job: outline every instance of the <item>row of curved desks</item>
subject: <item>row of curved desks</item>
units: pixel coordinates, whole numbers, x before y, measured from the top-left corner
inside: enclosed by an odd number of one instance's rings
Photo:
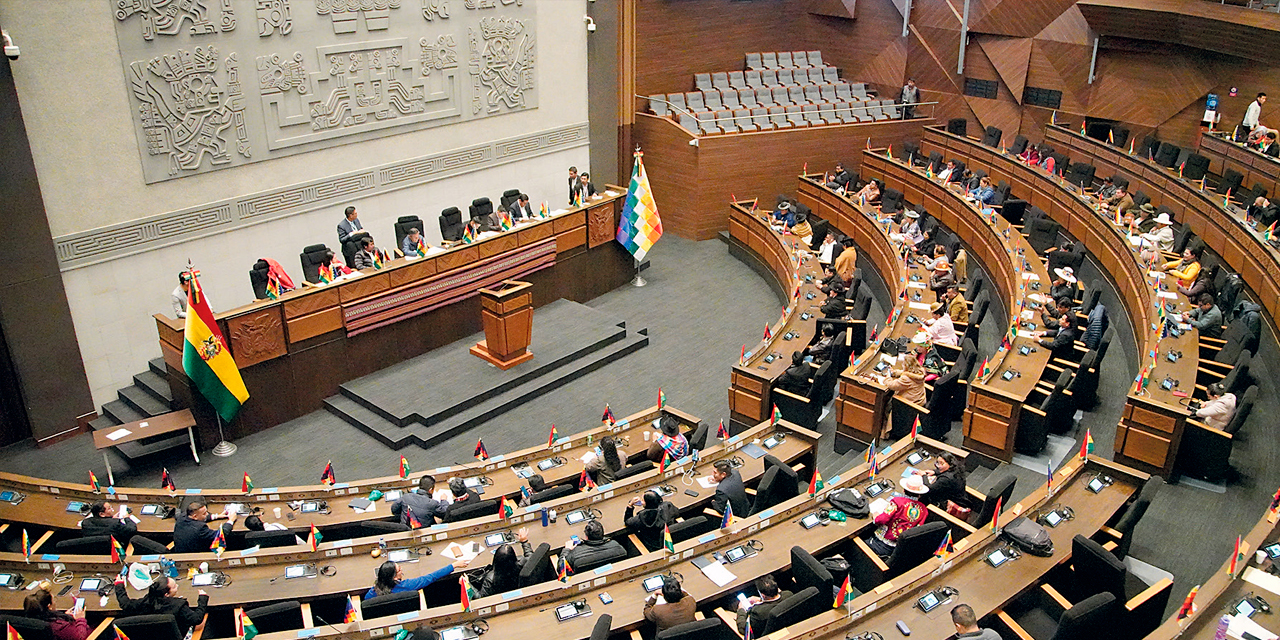
[[[1280,159],[1272,157],[1229,139],[1226,133],[1213,132],[1201,136],[1199,142],[1199,152],[1210,160],[1209,171],[1221,176],[1228,169],[1235,170],[1243,176],[1242,186],[1251,189],[1254,184],[1260,184],[1272,195],[1280,194]]]
[[[1100,214],[1077,188],[1000,150],[982,145],[979,141],[926,127],[921,152],[935,151],[964,161],[970,170],[985,170],[994,181],[1007,181],[1012,187],[1012,193],[1039,208],[1085,246],[1114,283],[1131,322],[1134,342],[1138,347],[1140,369],[1148,370],[1148,384],[1143,388],[1131,383],[1115,441],[1115,461],[1167,476],[1172,470],[1179,444],[1190,413],[1181,394],[1194,392],[1199,355],[1197,331],[1162,337],[1159,306],[1166,303],[1174,307],[1173,312],[1189,311],[1191,304],[1177,292],[1175,284],[1148,270],[1112,216]],[[1190,212],[1182,218],[1200,230]],[[1177,384],[1167,390],[1161,386],[1166,379]],[[1170,352],[1181,353],[1175,362],[1169,359]]]
[[[1132,191],[1141,189],[1151,197],[1153,206],[1168,206],[1177,222],[1190,225],[1195,234],[1234,272],[1239,273],[1273,327],[1280,311],[1280,249],[1263,241],[1261,230],[1255,230],[1246,225],[1244,211],[1234,205],[1224,206],[1224,196],[1201,189],[1199,183],[1179,178],[1177,171],[1162,167],[1146,158],[1128,155],[1126,151],[1080,135],[1062,126],[1046,126],[1046,139],[1051,145],[1070,155],[1073,161],[1093,164],[1099,177],[1117,174],[1129,177]],[[1201,136],[1201,150],[1212,157],[1207,151],[1219,144],[1234,147],[1232,155],[1243,154],[1262,155],[1210,136]],[[1256,181],[1268,186],[1268,193],[1276,194],[1275,183],[1256,173],[1244,183],[1250,186]],[[1278,163],[1263,156],[1264,168]]]
[[[481,331],[478,290],[510,278],[534,282],[534,305],[539,306],[563,297],[584,302],[624,284],[635,272],[630,254],[614,240],[626,188],[609,186],[610,192],[579,207],[422,258],[393,260],[381,269],[364,269],[359,276],[320,286],[302,286],[273,300],[263,300],[214,315],[251,396],[235,419],[226,426],[226,435],[233,440],[322,408],[322,400],[337,393],[340,384]],[[203,449],[220,439],[215,413],[182,373],[183,320],[155,314],[160,350],[168,367],[171,390],[180,407],[190,407],[197,421],[197,439]]]

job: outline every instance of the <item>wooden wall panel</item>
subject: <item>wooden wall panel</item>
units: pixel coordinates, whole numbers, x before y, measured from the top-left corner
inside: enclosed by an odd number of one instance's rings
[[[971,8],[970,31],[1013,36],[1030,37],[1035,35],[1057,19],[1061,14],[1075,4],[1075,0],[1003,0],[976,17]]]

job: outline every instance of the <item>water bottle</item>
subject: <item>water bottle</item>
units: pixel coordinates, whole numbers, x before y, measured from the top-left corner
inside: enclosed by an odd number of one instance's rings
[[[160,560],[162,572],[165,575],[171,578],[178,579],[178,570],[175,563],[163,556],[162,556]]]
[[[1232,617],[1228,615],[1223,615],[1220,619],[1214,636],[1214,640],[1225,640],[1227,637],[1227,631]]]
[[[380,538],[378,542],[378,545],[381,550],[386,551],[387,547],[387,545],[385,541],[385,538]]]

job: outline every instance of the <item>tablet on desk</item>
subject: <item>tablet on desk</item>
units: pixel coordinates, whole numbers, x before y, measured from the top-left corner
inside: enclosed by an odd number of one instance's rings
[[[909,455],[907,459],[909,464],[913,466],[919,465],[923,461],[931,457],[926,451],[916,451]]]
[[[1089,483],[1085,486],[1088,490],[1096,494],[1100,492],[1107,485],[1099,478],[1096,477],[1089,481]]]
[[[480,487],[482,483],[479,478],[472,477],[470,478],[464,478],[464,487],[474,489]]]
[[[288,579],[307,577],[313,577],[316,575],[315,570],[304,564],[303,564],[286,567],[285,576]]]
[[[780,444],[780,440],[775,436],[774,436],[767,439],[763,442],[763,446],[767,449],[771,449],[775,447]]]
[[[587,516],[586,512],[580,510],[569,513],[565,517],[566,523],[571,525],[580,523],[586,520]]]
[[[1270,558],[1273,559],[1280,558],[1280,543],[1276,543],[1268,546],[1264,548]],[[2,583],[1,579],[0,583]]]
[[[67,504],[66,511],[74,513],[82,513],[85,509],[87,505],[82,502],[72,501]]]
[[[555,459],[545,459],[547,460],[540,461],[537,466],[540,471],[546,471],[557,466]]]
[[[998,567],[1000,566],[1010,559],[1010,557],[1003,549],[998,549],[990,553],[986,558],[986,562],[993,567]]]
[[[148,504],[142,506],[140,511],[141,515],[145,515],[152,516],[157,515],[160,511],[160,505],[152,504]]]
[[[14,500],[17,496],[16,492],[12,491],[5,491],[0,493],[0,501],[10,502]]]
[[[312,513],[320,511],[320,504],[317,502],[308,501],[302,503],[301,508],[301,513]]]
[[[878,482],[870,485],[866,488],[866,495],[873,498],[878,496],[886,490],[886,487]]]
[[[22,584],[22,578],[18,574],[10,573],[0,573],[0,587],[6,587],[11,589],[15,589]]]
[[[418,561],[419,557],[417,553],[408,549],[396,549],[398,550],[393,550],[388,553],[388,559],[395,563],[414,562]]]
[[[740,545],[729,550],[726,554],[726,558],[730,564],[735,563],[738,561],[753,555],[752,550],[744,545]]]
[[[403,495],[403,490],[389,490],[384,493],[384,499],[388,502],[392,502],[397,501],[401,499]]]
[[[495,547],[506,543],[506,536],[500,532],[499,533],[489,534],[484,538],[484,542],[487,547]]]
[[[818,515],[814,514],[809,514],[803,518],[800,522],[805,529],[810,529],[820,524],[821,521]]]
[[[192,586],[197,587],[208,586],[213,585],[217,577],[217,573],[201,573],[192,577]]]
[[[440,633],[441,640],[474,640],[479,637],[472,627],[468,626],[460,626],[447,629]]]
[[[79,591],[84,592],[96,592],[106,584],[106,580],[102,578],[86,578],[81,581],[79,588]]]
[[[937,607],[942,601],[935,592],[929,592],[917,600],[917,605],[923,612],[928,613]]]
[[[659,575],[651,576],[643,580],[643,586],[646,592],[654,592],[662,588],[666,576]]]
[[[1048,512],[1044,517],[1042,522],[1049,527],[1055,527],[1062,522],[1062,516],[1057,510]]]
[[[570,603],[571,604],[561,605],[554,610],[558,621],[563,621],[579,616],[578,609],[574,604]]]
[[[1251,617],[1256,612],[1256,608],[1253,603],[1249,598],[1244,598],[1234,607],[1233,611],[1235,615],[1242,615],[1246,617]]]

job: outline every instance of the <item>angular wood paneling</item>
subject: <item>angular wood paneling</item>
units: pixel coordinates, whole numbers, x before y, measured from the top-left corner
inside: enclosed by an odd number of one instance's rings
[[[1040,32],[1074,4],[1076,0],[1004,0],[997,3],[983,3],[993,5],[981,14],[975,16],[971,5],[970,30],[976,32],[1025,37],[1030,37]]]
[[[983,50],[987,59],[1003,81],[1015,101],[1021,102],[1024,88],[1026,84],[1032,41],[1026,38],[1006,38],[990,36],[977,36],[971,39]]]

